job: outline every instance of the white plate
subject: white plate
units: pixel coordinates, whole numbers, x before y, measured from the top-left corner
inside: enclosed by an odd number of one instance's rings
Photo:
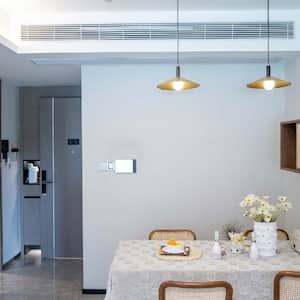
[[[184,253],[184,249],[180,248],[182,247],[170,246],[166,246],[162,248],[163,251],[167,253],[174,254],[179,254]]]

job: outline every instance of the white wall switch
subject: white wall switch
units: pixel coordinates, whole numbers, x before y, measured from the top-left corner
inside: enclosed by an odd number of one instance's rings
[[[136,173],[136,160],[128,159],[124,160],[120,160],[110,161],[99,162],[97,163],[97,167],[98,171],[105,172],[114,172],[118,174],[127,174]]]
[[[136,171],[136,160],[135,160],[129,159],[131,160],[115,160],[115,173],[119,173],[117,174],[124,173],[135,173]]]

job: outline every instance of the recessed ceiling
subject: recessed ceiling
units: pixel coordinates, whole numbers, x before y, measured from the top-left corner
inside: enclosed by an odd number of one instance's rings
[[[176,53],[104,53],[102,54],[38,54],[34,55],[28,54],[22,55],[37,65],[63,65],[67,66],[74,65],[114,64],[174,64],[176,61]],[[186,52],[181,54],[181,60],[183,64],[192,64],[196,63],[203,64],[225,64],[229,62],[232,63],[258,63],[265,64],[266,60],[266,52],[238,52],[234,53],[218,52]],[[287,52],[278,52],[272,54],[270,59],[272,63],[286,62],[298,55],[296,53],[292,54]]]
[[[124,0],[113,0],[109,1],[105,0],[28,0],[24,1],[16,0],[1,0],[0,7],[11,13],[18,12],[32,12],[36,11],[43,12],[71,12],[94,11],[126,11],[149,10],[173,10],[176,6],[176,0]],[[266,6],[266,0],[185,0],[181,0],[181,8],[187,10],[223,10],[264,9]],[[300,0],[271,0],[271,9],[300,9]]]
[[[81,75],[81,65],[86,64],[142,64],[146,63],[153,64],[161,64],[166,63],[173,67],[176,59],[175,53],[138,53],[90,54],[39,54],[31,55],[27,54],[23,55],[17,54],[0,44],[0,78],[7,79],[13,81],[20,86],[59,85],[80,85]],[[207,63],[219,64],[238,63],[254,63],[265,64],[265,52],[252,53],[246,52],[233,53],[215,52],[208,52],[206,53],[182,53],[182,60],[183,68],[185,64],[198,63],[202,64]],[[285,62],[295,58],[300,53],[282,52],[272,53],[271,63]]]
[[[44,85],[42,86],[53,85],[80,85],[81,78],[80,71],[81,70],[80,65],[71,65],[67,67],[63,65],[57,65],[39,66],[34,64],[27,58],[22,55],[17,54],[9,49],[0,44],[0,78],[8,80],[13,82],[19,86],[28,86],[33,85],[37,86]]]

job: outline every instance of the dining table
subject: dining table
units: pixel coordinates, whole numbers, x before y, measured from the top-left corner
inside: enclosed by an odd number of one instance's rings
[[[272,257],[260,257],[257,259],[250,259],[248,253],[236,254],[230,253],[231,242],[222,240],[221,244],[228,254],[220,259],[214,259],[212,256],[213,241],[195,240],[197,241],[184,241],[185,245],[189,246],[193,249],[200,250],[202,255],[194,259],[176,259],[166,260],[157,255],[161,245],[166,244],[166,241],[137,240],[126,240],[120,242],[112,262],[110,270],[107,288],[107,292],[105,300],[157,300],[159,287],[162,282],[171,280],[178,281],[198,282],[217,281],[227,281],[233,286],[233,300],[269,300],[273,299],[273,288],[275,275],[280,271],[300,271],[300,255],[293,249],[289,241],[278,241],[278,246],[277,255]]]

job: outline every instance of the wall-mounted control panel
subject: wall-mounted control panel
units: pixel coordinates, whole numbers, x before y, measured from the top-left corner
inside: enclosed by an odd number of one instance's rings
[[[118,160],[113,160],[109,161],[101,162],[98,163],[98,170],[104,172],[113,172],[117,174],[131,174],[136,173],[136,160],[134,159],[120,159]]]
[[[69,138],[68,140],[67,138],[67,143],[69,146],[73,146],[80,145],[80,139],[78,138]]]

